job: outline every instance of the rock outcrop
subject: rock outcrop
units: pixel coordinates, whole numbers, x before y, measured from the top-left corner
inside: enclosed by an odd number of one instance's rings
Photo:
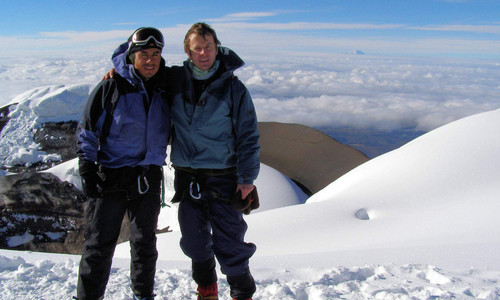
[[[87,197],[72,184],[62,181],[53,174],[46,172],[24,172],[24,173],[0,177],[0,210],[1,214],[0,223],[0,248],[58,253],[80,254],[84,238],[85,222],[85,212],[87,204]],[[130,220],[125,216],[123,221],[118,243],[128,241],[129,237],[128,230]]]
[[[40,145],[42,150],[48,153],[56,153],[60,155],[62,162],[75,158],[77,148],[76,145],[76,134],[75,134],[78,122],[74,121],[70,121],[66,122],[50,122],[46,123],[34,133],[33,140]]]
[[[1,213],[0,226],[0,248],[17,249],[65,253],[79,253],[83,237],[85,196],[74,186],[66,182],[61,182],[59,178],[50,173],[36,173],[26,172],[21,174],[0,177],[0,209]]]

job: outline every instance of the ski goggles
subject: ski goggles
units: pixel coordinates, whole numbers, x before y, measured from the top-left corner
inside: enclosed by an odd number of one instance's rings
[[[164,40],[162,34],[158,29],[150,27],[144,27],[135,31],[130,38],[129,43],[130,41],[133,45],[142,46],[143,46],[147,44],[152,40],[154,41],[155,45],[159,48],[163,48],[164,44]]]

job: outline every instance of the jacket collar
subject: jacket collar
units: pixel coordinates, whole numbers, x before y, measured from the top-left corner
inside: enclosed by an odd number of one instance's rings
[[[226,47],[218,46],[218,53],[216,59],[220,61],[220,65],[224,67],[225,73],[220,77],[226,77],[233,73],[236,70],[244,65],[244,61],[232,50]],[[189,71],[189,59],[184,62],[184,67]],[[192,76],[191,71],[186,72]]]

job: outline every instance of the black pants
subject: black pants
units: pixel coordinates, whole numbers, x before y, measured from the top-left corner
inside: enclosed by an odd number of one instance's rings
[[[145,297],[153,294],[156,263],[158,255],[156,247],[156,230],[160,206],[161,167],[151,167],[146,175],[150,190],[144,194],[134,193],[133,186],[137,181],[137,171],[132,168],[105,170],[107,172],[103,189],[103,197],[89,199],[89,204],[86,213],[86,221],[85,238],[79,271],[77,290],[78,299],[82,300],[97,299],[104,296],[106,285],[108,281],[114,252],[124,216],[126,212],[130,221],[131,267],[131,279],[133,292],[140,297]]]

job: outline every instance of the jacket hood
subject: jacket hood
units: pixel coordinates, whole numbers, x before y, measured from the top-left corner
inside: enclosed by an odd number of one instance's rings
[[[232,50],[226,47],[219,46],[218,49],[219,49],[217,57],[220,61],[225,67],[227,71],[233,72],[237,69],[241,67],[245,64],[243,60]]]
[[[122,77],[126,79],[132,83],[136,83],[138,79],[138,75],[136,75],[135,70],[132,63],[128,59],[128,55],[129,45],[127,41],[118,47],[114,52],[112,56],[112,61],[117,73]],[[159,72],[163,69],[165,65],[165,61],[162,56],[160,64]]]

